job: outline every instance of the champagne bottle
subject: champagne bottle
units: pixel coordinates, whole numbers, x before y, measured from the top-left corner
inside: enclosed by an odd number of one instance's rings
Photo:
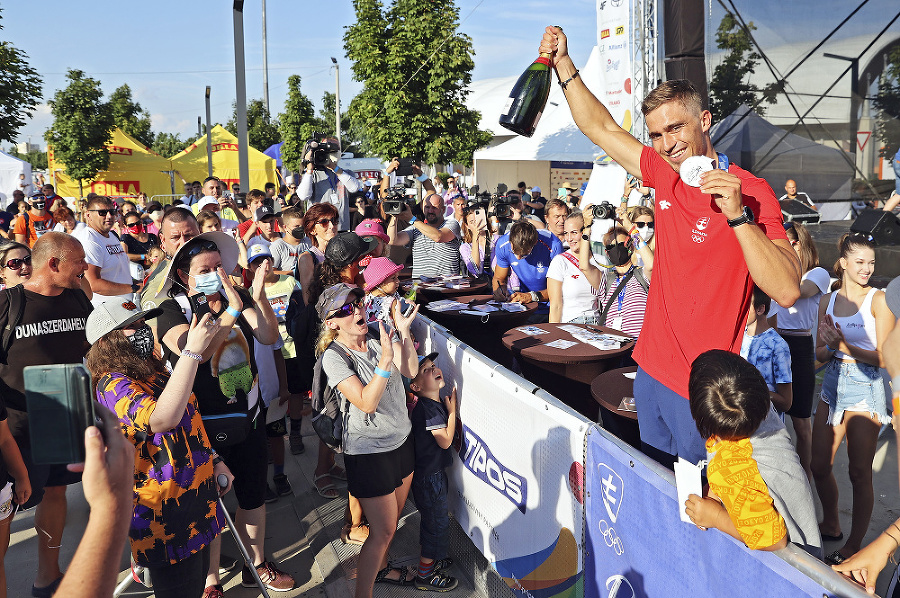
[[[551,84],[550,54],[541,53],[537,59],[529,66],[519,78],[512,90],[499,120],[500,125],[522,136],[531,137],[540,119],[548,98]]]

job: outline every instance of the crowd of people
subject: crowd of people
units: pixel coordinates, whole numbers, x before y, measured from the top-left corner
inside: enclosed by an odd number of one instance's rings
[[[863,548],[874,505],[872,464],[881,426],[892,422],[882,367],[898,375],[900,283],[887,293],[871,286],[876,247],[867,235],[845,234],[832,273],[821,267],[814,242],[802,223],[784,223],[772,188],[714,151],[700,94],[686,81],[668,81],[649,93],[642,106],[652,145],[646,147],[621,128],[579,79],[561,30],[550,27],[542,39],[579,128],[629,172],[618,207],[582,205],[578,186],[566,183],[554,199],[523,182],[497,193],[472,193],[455,177],[432,179],[414,165],[409,179],[397,175],[401,161],[392,159],[379,183],[367,184],[339,167],[335,155],[321,163],[310,156],[297,184],[242,191],[213,177],[184,183],[184,196],[166,207],[141,195],[131,199],[89,195],[71,206],[47,183],[33,197],[17,197],[0,252],[0,319],[17,332],[0,349],[0,557],[7,549],[13,506],[32,508],[39,550],[32,596],[80,596],[77,576],[93,573],[98,591],[110,588],[109,575],[77,553],[80,571],[63,577],[59,561],[69,485],[82,481],[93,513],[82,543],[114,564],[127,530],[134,562],[148,570],[156,596],[222,597],[221,577],[238,563],[221,553],[222,497],[233,489],[238,505],[234,529],[253,561],[242,569],[241,585],[287,592],[296,581],[265,553],[266,505],[294,491],[285,473],[285,451],[303,454],[302,419],[324,389],[338,398],[343,468],[325,438],[318,440],[313,490],[326,500],[349,496],[340,541],[361,546],[355,595],[369,598],[376,582],[446,592],[459,583],[450,573],[447,469],[458,417],[456,388],[448,388],[435,354],[421,355],[411,329],[419,308],[399,295],[400,273],[407,266],[414,280],[462,275],[489,281],[496,300],[538,304],[530,321],[608,326],[638,339],[636,351],[624,361],[638,366],[634,388],[643,451],[660,462],[709,460],[707,493],[689,497],[685,511],[700,529],[716,528],[755,549],[776,550],[792,542],[869,586],[900,542],[890,531]],[[22,369],[30,365],[85,362],[102,421],[87,430],[85,469],[33,463]],[[410,491],[421,514],[419,564],[402,568],[388,561],[388,551]],[[853,502],[850,530],[844,540],[833,467],[836,451],[846,437]],[[679,169],[688,157],[707,157],[712,166],[695,185],[680,178]],[[815,362],[826,364],[819,401],[815,395]],[[424,192],[418,202],[401,190],[417,183]],[[644,196],[639,206],[628,205],[636,188]],[[813,488],[825,515],[816,521]],[[826,556],[822,543],[844,542]],[[0,595],[5,595],[5,574],[0,566]]]

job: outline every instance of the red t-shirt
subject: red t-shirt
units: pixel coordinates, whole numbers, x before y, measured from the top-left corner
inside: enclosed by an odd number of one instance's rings
[[[713,348],[739,352],[753,285],[740,245],[711,196],[683,183],[678,173],[650,147],[644,147],[641,158],[641,172],[645,184],[655,189],[656,246],[652,281],[650,285],[643,327],[633,357],[649,375],[683,397],[687,397],[691,362],[700,354]],[[728,171],[741,179],[743,203],[754,211],[756,223],[770,239],[786,239],[780,207],[770,186],[763,180],[731,163]]]

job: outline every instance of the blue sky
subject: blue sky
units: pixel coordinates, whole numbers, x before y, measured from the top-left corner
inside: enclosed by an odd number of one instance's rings
[[[235,92],[231,1],[225,0],[157,0],[153,2],[98,0],[79,2],[68,0],[0,0],[2,15],[0,37],[28,53],[30,64],[44,76],[44,101],[65,84],[65,71],[75,67],[100,80],[105,94],[127,82],[136,100],[151,113],[154,130],[186,135],[196,131],[198,117],[204,114],[204,86],[212,86],[212,120],[225,123],[230,117]],[[557,23],[567,31],[575,63],[583,65],[596,41],[596,0],[457,0],[462,32],[472,37],[475,53],[473,80],[518,75],[534,57],[544,26]],[[334,91],[334,75],[329,57],[339,58],[341,90],[343,108],[362,86],[351,78],[350,64],[343,55],[343,29],[355,20],[351,0],[328,2],[301,0],[267,0],[268,50],[270,107],[274,115],[282,111],[288,75],[300,74],[304,91],[319,109],[323,91]],[[876,32],[900,7],[892,0],[735,0],[741,14],[758,25],[757,38],[764,47],[808,39],[819,39],[863,1],[867,4],[838,37]],[[261,23],[261,0],[246,0],[244,19],[248,98],[263,97]],[[47,105],[42,105],[20,133],[19,141],[39,141],[52,120]],[[710,2],[708,39],[712,40],[723,9],[717,0]]]
[[[74,67],[99,80],[106,95],[123,83],[128,83],[136,100],[151,113],[154,130],[187,134],[196,131],[197,117],[204,114],[204,86],[212,86],[212,121],[227,122],[235,96],[232,3],[227,0],[157,0],[153,2],[94,0],[86,3],[67,0],[0,0],[3,9],[0,36],[28,54],[31,65],[44,76],[44,101],[65,85],[65,72]],[[350,64],[344,56],[342,35],[355,18],[351,1],[313,2],[306,0],[266,0],[270,108],[275,115],[283,109],[288,75],[300,74],[304,92],[320,108],[323,91],[334,91],[334,72],[331,68],[331,56],[339,59],[342,105],[346,109],[350,99],[362,86],[351,78]],[[565,0],[565,16],[559,16],[559,3],[543,0],[459,0],[461,31],[472,37],[475,51],[475,79],[517,75],[534,59],[544,25],[561,24],[577,43],[575,57],[586,60],[596,36],[594,0]],[[248,0],[243,4],[248,98],[263,97],[261,0]],[[37,142],[53,119],[44,105],[20,133],[19,141]]]

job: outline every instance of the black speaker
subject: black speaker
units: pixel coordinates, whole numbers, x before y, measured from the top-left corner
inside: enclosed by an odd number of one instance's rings
[[[900,244],[900,222],[894,214],[882,210],[872,209],[864,209],[857,217],[851,226],[851,232],[861,233],[871,235],[877,245],[896,245]]]
[[[806,204],[798,200],[792,200],[788,199],[779,201],[783,217],[786,222],[799,222],[805,224],[818,224],[822,216],[817,211],[811,208]]]

